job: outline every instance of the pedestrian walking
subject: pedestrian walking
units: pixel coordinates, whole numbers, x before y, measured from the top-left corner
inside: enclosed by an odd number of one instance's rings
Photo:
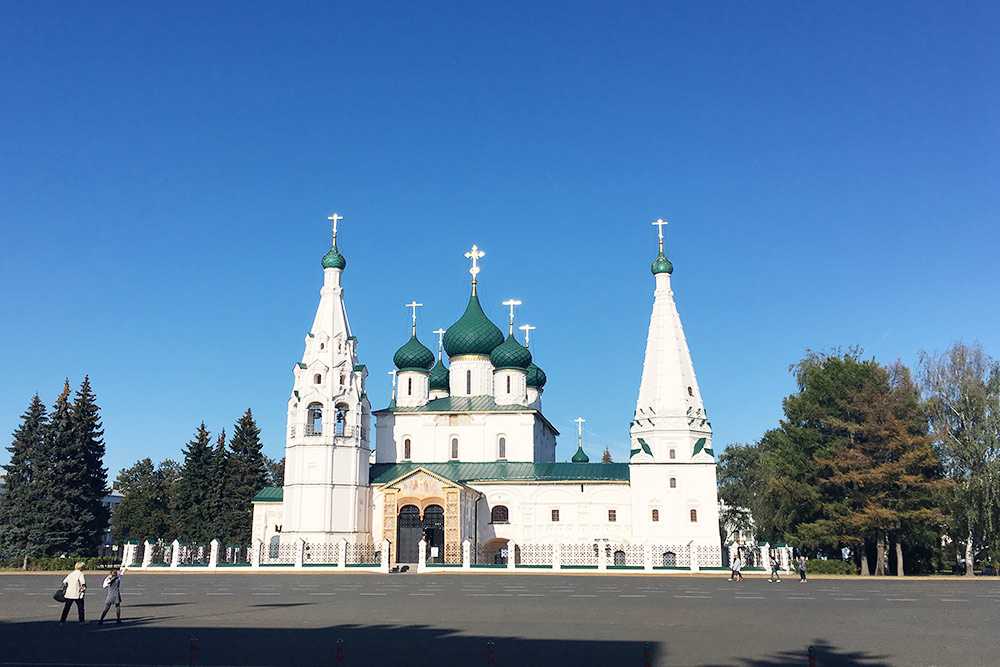
[[[776,581],[780,583],[781,579],[779,573],[779,563],[773,554],[770,558],[770,565],[771,573],[768,581],[772,583]]]
[[[742,582],[744,578],[743,578],[741,570],[743,565],[743,560],[738,556],[735,562],[735,581]]]
[[[800,583],[806,583],[806,570],[807,566],[806,563],[806,559],[804,556],[800,556],[798,560],[798,569],[800,577]]]
[[[103,583],[103,588],[108,590],[104,609],[97,624],[103,624],[104,619],[113,604],[115,606],[116,616],[116,623],[121,625],[121,616],[120,607],[122,599],[120,590],[121,580],[125,574],[126,567],[122,566],[121,570],[113,569]]]
[[[737,552],[734,557],[731,563],[731,575],[728,581],[736,581],[741,561],[739,553]]]
[[[67,617],[71,606],[75,603],[77,607],[78,615],[78,619],[80,623],[85,623],[84,600],[84,596],[86,588],[85,577],[83,573],[84,562],[77,562],[73,571],[64,578],[63,583],[66,586],[64,607],[61,614],[60,623],[65,623]]]

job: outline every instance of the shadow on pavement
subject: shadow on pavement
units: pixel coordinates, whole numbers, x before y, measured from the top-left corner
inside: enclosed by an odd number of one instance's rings
[[[832,645],[822,640],[814,640],[811,645],[815,648],[816,663],[817,667],[890,667],[890,663],[886,661],[887,656],[872,655],[864,652],[855,652],[843,651]],[[808,644],[796,651],[783,651],[759,658],[750,658],[742,659],[736,664],[740,667],[784,667],[788,665],[808,665]]]
[[[343,665],[379,665],[404,664],[410,667],[486,664],[488,641],[494,641],[495,665],[642,665],[643,643],[622,641],[558,640],[476,636],[424,625],[346,625],[310,628],[253,627],[241,628],[195,627],[165,627],[156,623],[163,618],[130,618],[121,625],[71,624],[61,625],[52,621],[0,622],[0,664],[125,665],[188,665],[190,640],[197,639],[197,665],[261,666],[266,665],[330,665],[335,663],[337,642],[342,639]],[[651,643],[655,664],[668,664],[664,645]]]

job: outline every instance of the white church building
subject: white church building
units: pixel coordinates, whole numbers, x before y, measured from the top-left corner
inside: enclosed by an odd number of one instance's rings
[[[439,335],[437,356],[418,339],[414,304],[412,337],[394,353],[394,390],[389,405],[373,411],[365,387],[368,371],[357,357],[357,340],[349,325],[342,286],[346,261],[336,246],[336,214],[332,249],[323,257],[323,285],[315,318],[306,338],[303,359],[293,367],[294,384],[288,401],[284,487],[263,489],[254,500],[252,538],[276,549],[292,543],[378,545],[388,541],[391,563],[417,563],[419,542],[426,544],[426,562],[447,565],[461,564],[466,541],[475,563],[546,562],[556,548],[566,566],[590,563],[603,548],[616,565],[634,564],[652,551],[657,566],[684,566],[696,559],[703,566],[718,566],[721,561],[715,462],[707,418],[671,287],[672,264],[664,256],[661,220],[658,253],[651,267],[654,280],[653,305],[636,409],[630,420],[632,449],[628,463],[591,463],[581,445],[570,461],[555,461],[557,430],[542,412],[547,379],[528,348],[531,327],[524,326],[524,345],[513,331],[513,301],[505,333],[484,314],[476,289],[483,254],[475,245],[466,256],[472,261],[470,298],[462,316]]]

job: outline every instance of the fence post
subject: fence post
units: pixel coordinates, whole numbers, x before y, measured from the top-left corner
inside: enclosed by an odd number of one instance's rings
[[[769,561],[770,553],[770,547],[769,543],[765,542],[762,544],[758,543],[759,548],[760,552],[760,566],[763,567],[770,573]]]
[[[177,538],[172,543],[170,569],[176,569],[179,567],[180,557],[180,548],[182,544]]]
[[[653,562],[652,545],[646,541],[643,546],[643,563],[644,571],[649,572],[653,572]]]
[[[210,543],[210,551],[209,568],[217,568],[218,564],[218,560],[219,552],[221,544],[218,539],[213,539]]]
[[[380,569],[381,573],[389,573],[390,569],[390,553],[391,545],[388,539],[383,539],[381,546]]]
[[[347,550],[347,540],[342,537],[338,544],[338,566],[343,569],[346,568],[347,556],[346,552]]]
[[[697,546],[693,540],[688,543],[690,563],[690,568],[691,572],[699,572],[700,570],[697,551]]]
[[[516,560],[517,546],[513,539],[508,540],[508,544],[507,547],[508,551],[507,564],[507,569],[514,570],[516,566]]]
[[[261,558],[263,551],[264,543],[260,540],[254,540],[251,546],[250,562],[251,568],[259,568],[261,563]]]
[[[561,571],[561,543],[556,541],[553,545],[552,554],[552,571]]]
[[[462,542],[462,570],[471,570],[471,542],[468,538]]]
[[[294,569],[303,569],[304,565],[306,545],[306,541],[302,538],[298,538],[296,541],[296,551],[294,565]],[[279,554],[280,552],[280,542],[279,544]]]
[[[147,539],[144,544],[144,551],[142,565],[142,569],[148,568],[152,561],[154,543]]]
[[[597,540],[598,550],[598,561],[597,565],[599,571],[606,571],[607,567],[606,548],[607,550],[606,540]]]
[[[418,557],[417,572],[420,573],[424,572],[426,569],[426,541],[422,538],[418,544]]]

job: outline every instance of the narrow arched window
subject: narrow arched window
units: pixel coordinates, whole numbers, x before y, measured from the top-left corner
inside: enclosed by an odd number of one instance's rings
[[[347,408],[343,406],[337,406],[335,416],[335,434],[339,436],[347,435],[346,428],[346,420]]]
[[[693,389],[690,385],[689,387],[687,387],[688,394],[693,397]]]
[[[325,348],[325,343],[320,343],[320,350],[324,350]]]
[[[412,378],[407,378],[408,381],[407,386],[407,395],[412,395]]]
[[[451,441],[451,447],[450,458],[454,459],[458,459],[458,439],[454,437]]]
[[[672,488],[676,488],[677,484],[677,482],[676,478],[671,477],[669,480],[669,487]]]
[[[509,523],[509,515],[508,508],[502,505],[498,505],[493,507],[491,513],[491,522],[495,524],[500,523]]]
[[[498,458],[502,459],[506,458],[506,442],[505,437],[500,437],[498,441]]]
[[[307,408],[306,435],[322,435],[322,405],[319,403],[312,403]]]
[[[608,521],[611,522],[616,522],[616,510],[612,509],[608,510]]]
[[[404,450],[403,455],[404,459],[411,459],[411,440],[408,438],[404,440]]]
[[[669,452],[669,458],[671,459],[675,459],[676,457],[676,452],[674,449],[670,449]]]
[[[506,390],[509,395],[511,392],[511,377],[508,375],[506,378]]]
[[[321,384],[322,380],[322,378],[321,374],[315,374],[314,377],[314,384]]]
[[[340,385],[342,386],[345,384],[346,380],[346,376],[342,374],[340,377]]]
[[[472,391],[472,375],[471,370],[467,370],[466,377],[466,389],[467,395],[471,395]]]
[[[651,513],[651,519],[654,523],[659,521],[659,513],[658,509],[653,509]]]
[[[693,522],[697,522],[697,510],[695,509],[691,509],[690,512],[690,521]]]

